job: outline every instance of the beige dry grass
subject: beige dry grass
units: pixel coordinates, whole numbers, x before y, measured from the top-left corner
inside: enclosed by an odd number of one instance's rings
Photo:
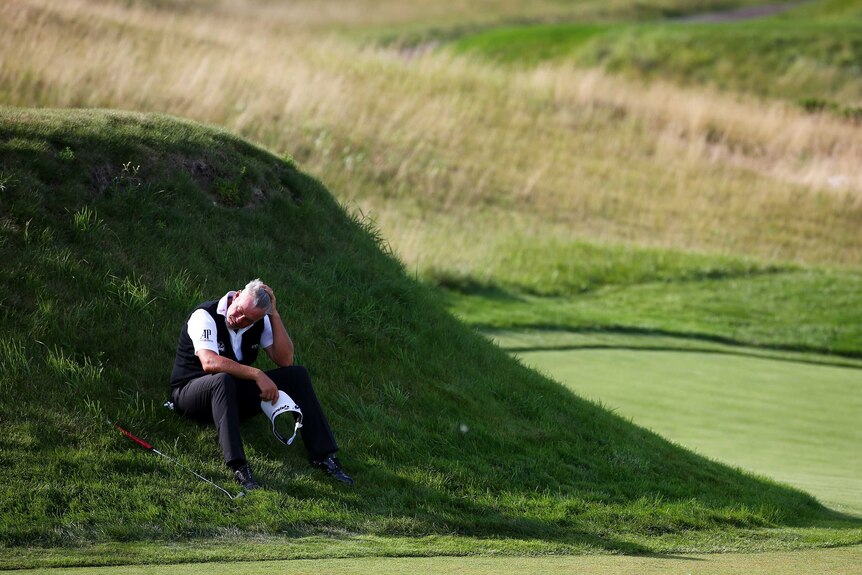
[[[374,17],[337,2],[318,4],[258,2],[251,11],[247,3],[224,0],[208,10],[167,10],[83,0],[56,3],[43,0],[0,3],[0,103],[14,106],[103,107],[164,112],[225,126],[278,152],[294,155],[308,170],[320,176],[340,199],[371,215],[410,267],[446,269],[473,275],[505,255],[505,246],[515,239],[590,240],[691,249],[815,263],[862,266],[862,142],[855,127],[831,118],[807,116],[782,103],[760,102],[661,84],[639,85],[595,72],[554,65],[519,73],[433,51],[416,58],[315,30],[317,26],[378,25],[409,20],[422,10],[438,13],[423,2],[403,14],[390,3]],[[499,0],[496,14],[507,14],[515,3]]]

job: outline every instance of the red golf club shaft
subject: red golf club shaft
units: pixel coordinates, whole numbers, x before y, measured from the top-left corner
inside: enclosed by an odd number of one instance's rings
[[[116,423],[112,425],[117,429],[124,435],[142,447],[148,450],[154,450],[153,446],[149,444],[123,428]]]
[[[245,495],[242,492],[236,497],[220,486],[174,459],[156,449],[148,443],[115,423],[108,422],[125,436],[145,449],[158,455],[166,459],[172,463],[190,472],[203,481],[215,487],[224,493],[232,500]]]

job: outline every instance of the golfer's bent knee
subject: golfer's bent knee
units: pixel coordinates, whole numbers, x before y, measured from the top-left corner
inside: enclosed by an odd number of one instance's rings
[[[292,365],[279,368],[267,373],[280,389],[289,393],[288,387],[311,387],[311,382],[310,375],[305,367],[297,365]]]
[[[235,395],[236,385],[236,380],[232,375],[225,373],[218,373],[213,378],[213,390],[215,394]]]
[[[293,380],[296,379],[310,379],[310,375],[305,367],[298,365],[291,365],[277,368],[271,372],[268,372],[271,376],[282,377]]]
[[[286,369],[290,370],[291,375],[296,378],[305,380],[310,381],[310,375],[305,367],[300,365],[293,365],[286,368]]]

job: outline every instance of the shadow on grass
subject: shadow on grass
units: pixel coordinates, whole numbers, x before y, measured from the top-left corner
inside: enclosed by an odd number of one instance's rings
[[[504,288],[493,282],[483,282],[470,276],[460,276],[445,272],[436,272],[432,270],[429,274],[432,283],[446,301],[452,298],[452,294],[458,294],[481,297],[492,301],[512,303],[526,301],[523,297],[512,291]]]
[[[550,521],[532,518],[505,511],[498,507],[480,504],[468,495],[459,496],[450,490],[437,489],[406,479],[400,475],[376,467],[369,475],[373,477],[373,484],[360,489],[369,492],[367,497],[374,498],[373,485],[386,485],[388,490],[395,486],[404,493],[409,493],[412,499],[418,502],[434,502],[433,506],[424,506],[421,511],[402,509],[398,513],[415,518],[420,524],[433,527],[428,531],[413,534],[422,536],[433,535],[455,535],[491,540],[509,539],[557,544],[574,547],[583,546],[611,552],[629,554],[648,554],[652,551],[644,546],[608,535],[600,535],[578,526],[577,521],[566,520],[564,525]],[[387,536],[403,536],[408,534],[394,530],[385,530],[376,535]],[[359,506],[358,511],[369,512]],[[457,518],[451,510],[457,510]],[[366,481],[371,478],[366,476],[362,479]]]
[[[862,368],[860,364],[851,360],[862,359],[862,353],[839,354],[826,351],[815,347],[799,345],[757,345],[726,337],[706,334],[624,326],[605,326],[598,328],[581,328],[571,329],[551,324],[525,324],[503,329],[489,324],[470,324],[480,332],[492,337],[496,333],[538,332],[561,333],[576,335],[606,335],[661,337],[726,346],[734,349],[719,349],[707,347],[683,347],[642,345],[584,344],[539,346],[504,346],[505,350],[513,353],[539,351],[562,351],[582,349],[628,349],[638,351],[672,351],[710,353],[758,357],[800,363],[819,365],[835,365],[843,367]],[[779,356],[758,353],[757,349],[769,352],[783,352],[827,356],[830,360],[819,360],[815,358]],[[841,358],[850,360],[842,363]]]
[[[758,352],[750,349],[750,346],[739,346],[749,348],[748,352],[744,350],[722,350],[711,348],[689,347],[684,348],[669,346],[594,344],[580,344],[578,345],[529,346],[501,346],[506,352],[514,353],[595,350],[615,350],[669,352],[728,355],[811,365],[862,369],[862,365],[857,363],[845,362],[839,359],[829,360],[821,360],[789,357]]]

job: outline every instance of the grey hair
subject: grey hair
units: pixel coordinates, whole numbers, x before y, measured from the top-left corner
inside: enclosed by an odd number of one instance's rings
[[[244,291],[252,296],[255,308],[262,309],[268,314],[272,311],[272,303],[269,295],[263,288],[264,284],[259,278],[251,281],[245,286]]]

